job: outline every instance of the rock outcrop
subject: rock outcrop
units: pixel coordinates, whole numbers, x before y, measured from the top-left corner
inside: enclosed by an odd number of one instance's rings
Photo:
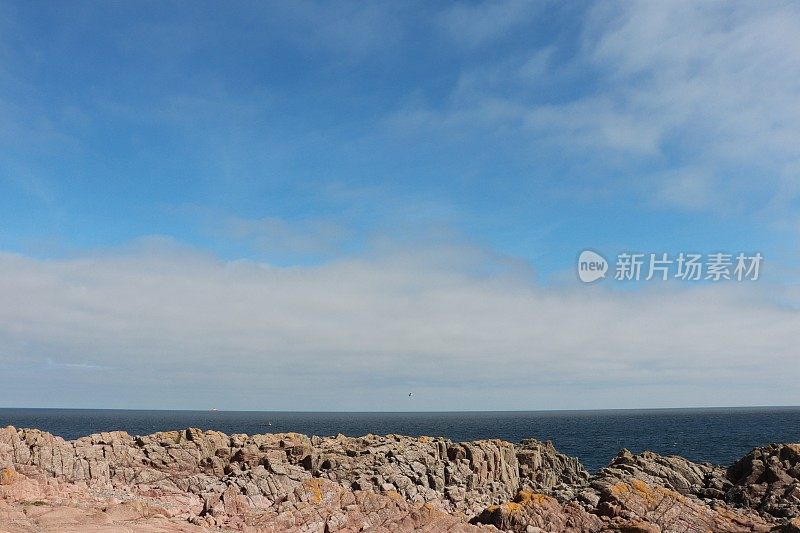
[[[647,452],[635,455],[624,450],[604,469],[592,477],[576,459],[558,453],[552,444],[529,440],[516,445],[498,439],[457,443],[443,438],[368,435],[361,437],[310,437],[299,434],[234,435],[191,429],[135,437],[123,432],[109,432],[67,441],[36,429],[0,428],[0,532],[61,531],[245,531],[249,532],[308,531],[330,532],[371,531],[657,532],[737,532],[798,531],[800,445],[760,447],[727,469]]]
[[[786,444],[784,445],[773,445],[757,448],[729,468],[726,473],[727,481],[732,485],[724,495],[726,501],[752,508],[769,515],[780,518],[791,518],[800,516],[800,444]]]
[[[477,524],[490,524],[503,531],[530,532],[540,533],[544,531],[567,531],[579,533],[600,531],[604,525],[603,520],[597,516],[590,513],[576,503],[571,501],[563,503],[554,498],[543,494],[526,491],[520,491],[513,501],[487,507],[481,514],[471,521]]]

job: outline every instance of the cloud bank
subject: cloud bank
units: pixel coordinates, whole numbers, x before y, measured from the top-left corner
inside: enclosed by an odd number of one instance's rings
[[[401,248],[315,266],[277,267],[250,261],[224,261],[170,241],[151,240],[123,249],[59,260],[40,260],[13,254],[0,254],[0,346],[0,368],[4,377],[0,404],[175,408],[305,409],[520,409],[798,403],[796,348],[800,339],[800,310],[775,302],[766,285],[733,285],[665,290],[662,285],[635,292],[583,286],[576,282],[547,288],[535,283],[532,273],[514,262],[468,247],[449,247],[412,251]],[[412,405],[406,392],[415,391]]]

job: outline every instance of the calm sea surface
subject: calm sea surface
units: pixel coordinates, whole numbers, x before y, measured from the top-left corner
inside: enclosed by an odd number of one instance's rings
[[[157,431],[195,427],[233,433],[299,432],[311,435],[334,435],[338,433],[355,436],[368,433],[443,436],[456,441],[495,438],[516,442],[526,438],[552,440],[558,450],[577,457],[592,471],[605,466],[622,447],[636,452],[650,450],[663,454],[678,454],[695,461],[727,465],[757,446],[775,442],[800,442],[800,407],[780,408],[742,408],[526,412],[366,413],[179,411],[37,409],[0,409],[0,426],[35,427],[69,439],[102,431],[123,430],[135,435],[143,435]]]

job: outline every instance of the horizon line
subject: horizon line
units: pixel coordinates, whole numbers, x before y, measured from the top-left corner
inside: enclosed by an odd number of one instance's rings
[[[141,408],[44,407],[18,407],[0,406],[0,411],[7,410],[50,410],[73,411],[142,411],[165,412],[210,413],[276,413],[299,414],[439,414],[468,413],[560,413],[638,411],[708,410],[763,409],[800,409],[800,405],[744,405],[726,406],[719,405],[715,406],[647,407],[560,409],[522,409],[500,410],[420,410],[408,411],[396,410],[379,411],[321,410],[269,410],[247,409],[221,409],[217,408],[197,409]]]

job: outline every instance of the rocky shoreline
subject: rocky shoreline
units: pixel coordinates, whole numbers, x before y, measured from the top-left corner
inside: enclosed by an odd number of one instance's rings
[[[443,438],[369,435],[361,437],[310,437],[296,433],[249,435],[187,429],[134,437],[123,432],[102,433],[69,441],[35,429],[8,428],[0,429],[0,532],[185,532],[240,531],[251,533],[384,531],[521,532],[676,532],[800,532],[800,444],[776,444],[758,448],[728,467],[693,463],[681,457],[621,451],[606,468],[592,475],[574,458],[561,454],[550,444],[527,439],[518,444],[497,440],[455,442]]]

